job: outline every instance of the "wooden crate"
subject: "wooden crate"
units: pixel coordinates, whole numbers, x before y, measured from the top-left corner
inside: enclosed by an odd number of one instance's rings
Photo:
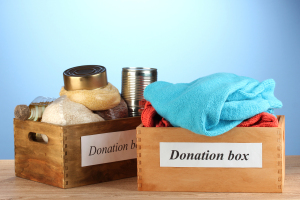
[[[81,167],[81,136],[129,130],[134,129],[141,123],[140,117],[133,117],[131,118],[126,118],[100,122],[76,125],[62,126],[54,125],[46,123],[30,121],[23,121],[14,119],[15,164],[15,172],[16,176],[62,188],[69,188],[130,177],[136,176],[137,170],[136,166],[137,164],[136,159],[132,159],[121,161],[84,167]],[[47,135],[49,140],[48,144],[33,141],[29,138],[31,133],[39,133]]]
[[[169,127],[158,128],[154,127],[143,127],[141,124],[137,129],[137,141],[138,191],[189,191],[212,192],[272,192],[280,193],[283,189],[285,174],[285,116],[278,116],[279,122],[279,127],[237,127],[219,136],[211,137],[196,134],[186,129],[181,128]],[[211,143],[262,143],[262,168],[232,168],[186,167],[160,167],[160,142],[176,142]]]

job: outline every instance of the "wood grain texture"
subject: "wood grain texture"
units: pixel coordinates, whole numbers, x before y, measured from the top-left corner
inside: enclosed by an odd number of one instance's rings
[[[140,117],[128,118],[77,125],[63,126],[58,126],[46,123],[30,121],[23,121],[14,119],[15,158],[16,167],[15,168],[16,176],[62,188],[68,188],[125,178],[136,176],[137,166],[135,159],[84,167],[81,167],[81,136],[91,135],[112,132],[135,129],[141,122]],[[30,132],[44,134],[48,136],[48,144],[41,143],[33,141],[28,136]]]
[[[135,129],[141,122],[139,117],[133,117],[131,118],[119,119],[115,120],[105,121],[105,123],[93,123],[63,127],[64,133],[64,155],[65,177],[64,188],[69,188],[102,182],[116,180],[124,178],[132,177],[137,175],[137,164],[136,159],[133,159],[98,165],[89,166],[85,167],[81,167],[81,136],[121,131]]]
[[[137,127],[138,184],[138,190],[143,191],[190,191],[213,192],[282,192],[285,168],[284,163],[284,116],[280,116],[280,123],[279,127],[237,127],[219,136],[214,137],[210,137],[196,134],[186,129],[181,128],[169,127],[158,128],[156,127]],[[170,167],[160,167],[160,153],[159,142],[174,142],[225,143],[262,143],[263,161],[263,168],[192,168]]]
[[[213,193],[191,192],[157,192],[137,191],[137,182],[136,177],[90,185],[82,187],[71,188],[66,190],[33,181],[26,180],[15,176],[14,169],[14,160],[0,160],[0,199],[6,200],[19,199],[48,199],[63,200],[70,199],[75,200],[88,199],[92,200],[101,199],[113,200],[120,199],[131,199],[138,200],[143,199],[147,200],[158,199],[245,199],[249,200],[258,199],[268,199],[272,200],[283,199],[300,199],[300,156],[286,156],[286,173],[285,186],[283,189],[283,193]]]
[[[282,177],[281,179],[282,183],[282,187],[284,187],[285,173],[285,116],[282,115],[278,117],[279,121],[279,126],[277,127],[281,128],[281,137],[282,143],[281,150],[280,150],[280,146],[278,150],[282,151],[281,152],[282,156],[283,155],[280,161],[282,162],[282,167],[283,165],[282,172]]]
[[[61,127],[49,124],[39,122],[29,121],[30,120],[23,121],[14,119],[14,133],[15,155],[15,170],[16,176],[40,182],[59,187],[63,187],[63,147],[62,149],[63,140],[62,135],[63,131]],[[47,134],[49,142],[46,144],[33,141],[28,137],[30,132],[36,133]]]

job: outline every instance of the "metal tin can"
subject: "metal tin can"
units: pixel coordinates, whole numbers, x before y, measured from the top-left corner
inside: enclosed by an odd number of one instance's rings
[[[90,90],[100,88],[105,86],[108,84],[107,80],[106,69],[104,66],[96,65],[82,65],[84,66],[79,66],[71,68],[68,69],[63,72],[64,82],[64,86],[65,90],[71,91],[74,90]]]
[[[122,69],[122,96],[126,102],[128,106],[129,112],[129,116],[132,117],[136,116],[140,116],[144,105],[143,105],[142,101],[145,101],[144,98],[143,94],[144,90],[149,84],[154,82],[157,81],[157,69],[153,68],[131,67],[126,67]]]

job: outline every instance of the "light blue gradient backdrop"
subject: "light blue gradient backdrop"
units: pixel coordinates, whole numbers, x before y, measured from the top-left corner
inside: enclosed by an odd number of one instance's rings
[[[94,1],[88,0],[41,1],[37,0],[16,1],[0,0],[0,65],[1,69],[0,88],[1,95],[0,102],[0,124],[1,128],[0,151],[0,159],[14,159],[13,126],[13,115],[14,107],[19,104],[28,104],[37,96],[57,97],[63,82],[62,72],[71,67],[88,64],[100,64],[107,68],[108,80],[120,90],[121,86],[121,73],[122,67],[153,67],[158,69],[158,79],[175,83],[182,82],[190,82],[200,77],[219,72],[229,72],[251,77],[261,81],[271,78],[275,79],[276,83],[275,96],[283,102],[283,107],[274,113],[286,115],[286,155],[300,155],[299,109],[300,41],[300,1],[294,0],[267,0],[237,1],[163,0]]]

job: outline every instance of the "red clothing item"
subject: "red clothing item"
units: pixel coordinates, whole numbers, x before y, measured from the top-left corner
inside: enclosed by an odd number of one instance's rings
[[[144,99],[143,99],[139,101],[139,107],[140,109],[138,111],[140,115],[143,111],[145,106],[145,105],[147,101]]]
[[[148,100],[145,104],[145,106],[141,115],[141,120],[145,128],[146,127],[172,127],[172,125],[165,119],[160,116],[153,107],[149,101]]]
[[[237,127],[278,127],[278,120],[274,115],[264,112],[263,112],[248,119],[239,124]]]

